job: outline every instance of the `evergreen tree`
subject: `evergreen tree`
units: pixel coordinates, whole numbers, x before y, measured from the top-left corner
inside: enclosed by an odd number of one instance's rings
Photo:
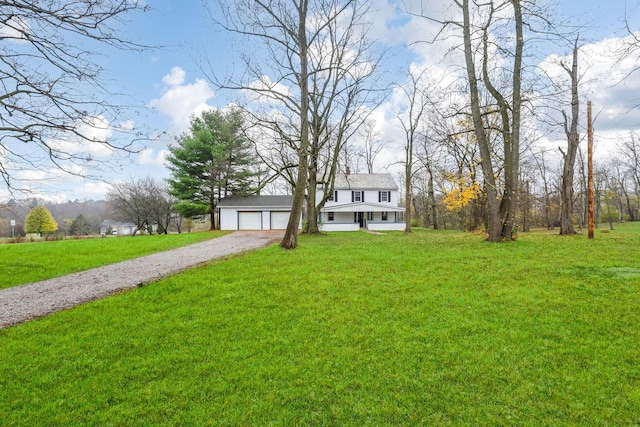
[[[85,235],[89,235],[91,231],[91,227],[87,220],[86,220],[82,214],[74,219],[69,228],[69,234],[77,236]]]
[[[45,233],[50,233],[54,232],[58,229],[58,225],[47,208],[41,206],[37,206],[30,211],[25,220],[25,229],[27,233],[37,233],[41,236]]]
[[[255,166],[257,162],[251,145],[242,134],[243,119],[239,110],[222,111],[218,110],[209,110],[192,119],[189,133],[177,137],[177,145],[169,147],[170,153],[167,159],[171,175],[169,181],[171,194],[180,201],[175,205],[177,211],[186,219],[206,214],[210,215],[211,229],[215,228],[215,214],[217,203],[221,198],[233,195],[239,196],[255,194],[257,190]]]

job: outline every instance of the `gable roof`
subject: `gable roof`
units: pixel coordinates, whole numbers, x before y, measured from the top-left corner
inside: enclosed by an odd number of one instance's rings
[[[237,196],[227,197],[220,200],[217,206],[222,207],[234,208],[239,207],[245,208],[246,207],[255,208],[259,207],[286,208],[291,208],[293,201],[293,195],[255,195],[253,196],[247,196],[243,197]]]
[[[336,174],[334,188],[336,190],[398,190],[398,186],[390,173],[380,173],[378,174],[352,174],[348,175],[344,174]]]

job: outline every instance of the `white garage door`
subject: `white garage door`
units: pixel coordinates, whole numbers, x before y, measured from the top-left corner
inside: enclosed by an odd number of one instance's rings
[[[238,230],[262,230],[262,212],[239,212],[238,223]]]
[[[271,212],[271,230],[282,230],[286,229],[289,220],[290,212],[286,211],[287,212]]]

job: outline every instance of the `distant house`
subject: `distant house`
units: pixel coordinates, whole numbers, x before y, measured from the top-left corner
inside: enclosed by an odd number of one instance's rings
[[[398,187],[391,174],[336,174],[333,193],[320,212],[320,230],[325,231],[352,231],[362,229],[378,231],[404,230],[404,208],[399,206],[399,196]],[[323,188],[319,186],[317,193],[318,200],[322,197]]]
[[[102,221],[100,225],[100,235],[132,235],[137,226],[132,222],[123,222],[107,219]]]
[[[288,195],[255,195],[257,196],[237,197],[230,197],[220,200],[218,204],[220,225],[220,230],[282,230],[286,229],[289,219],[292,203],[292,196]]]

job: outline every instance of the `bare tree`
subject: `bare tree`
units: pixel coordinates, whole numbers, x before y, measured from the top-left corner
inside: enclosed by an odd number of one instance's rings
[[[369,26],[364,20],[368,11],[368,3],[360,1],[342,1],[344,7],[337,16],[334,11],[322,11],[322,30],[310,48],[310,150],[307,192],[307,218],[305,233],[314,234],[319,232],[317,219],[320,211],[333,192],[334,181],[339,165],[340,154],[350,150],[349,142],[370,115],[371,109],[366,107],[373,93],[365,84],[374,76],[380,57],[373,57],[373,50],[366,35]],[[320,194],[315,191],[320,185],[323,190]],[[320,200],[316,200],[317,193],[321,195]]]
[[[176,221],[177,217],[181,217],[176,211],[174,207],[178,200],[169,193],[169,187],[166,182],[161,182],[150,179],[147,182],[147,204],[149,209],[150,221],[157,226],[157,232],[160,234],[168,234],[170,225]],[[178,220],[177,224],[178,228],[180,223]]]
[[[376,159],[384,147],[385,143],[380,137],[379,132],[376,131],[374,121],[369,118],[360,129],[360,134],[363,141],[363,145],[357,155],[362,158],[366,166],[367,173],[371,174],[375,172],[374,164]]]
[[[158,181],[151,177],[147,177],[127,182],[113,183],[107,197],[114,219],[134,222],[136,226],[133,235],[140,231],[147,229],[152,230],[156,228],[159,233],[167,233],[174,211],[173,207],[175,199],[169,195],[167,185]]]
[[[522,79],[522,63],[524,42],[522,8],[519,0],[513,0],[500,4],[499,9],[511,6],[512,10],[515,36],[515,48],[513,54],[511,96],[511,101],[493,85],[489,70],[489,29],[497,9],[491,1],[488,5],[488,19],[482,27],[482,82],[496,101],[501,120],[500,132],[503,140],[504,158],[504,191],[499,205],[498,190],[494,176],[495,172],[488,139],[483,123],[481,107],[478,94],[478,80],[473,59],[473,50],[471,42],[469,0],[463,0],[465,57],[471,92],[471,104],[472,116],[481,157],[481,164],[486,185],[488,215],[488,240],[495,241],[514,238],[515,196],[518,187],[520,146],[520,135],[522,99],[521,89]]]
[[[629,139],[622,142],[618,147],[621,156],[623,160],[622,161],[626,168],[627,174],[632,181],[635,198],[635,207],[629,207],[631,221],[638,220],[640,213],[640,143],[636,135],[632,133],[629,137]]]
[[[435,182],[437,163],[439,153],[438,148],[433,146],[432,143],[433,142],[426,132],[422,137],[417,156],[422,168],[426,174],[426,193],[428,206],[431,218],[431,224],[435,230],[439,229],[436,198],[435,193]]]
[[[120,140],[113,134],[128,130],[121,125],[121,107],[109,101],[113,96],[102,83],[103,70],[95,60],[99,50],[106,45],[118,48],[133,49],[141,48],[122,37],[123,18],[133,11],[147,9],[143,2],[124,0],[53,0],[45,2],[19,0],[1,3],[0,12],[0,40],[3,46],[0,62],[0,122],[0,174],[7,188],[12,191],[17,188],[17,171],[27,169],[41,169],[53,167],[71,174],[90,176],[86,166],[96,166],[96,159],[91,154],[97,147],[108,152],[128,153],[134,149],[130,137]]]
[[[223,84],[231,88],[249,91],[272,105],[282,108],[289,114],[283,116],[287,124],[292,123],[290,127],[283,126],[282,121],[277,118],[263,121],[264,125],[291,145],[297,153],[297,169],[291,213],[284,237],[280,245],[287,250],[297,247],[298,224],[302,213],[306,190],[309,152],[309,99],[310,95],[309,64],[309,52],[310,44],[318,34],[311,32],[314,28],[308,28],[313,10],[309,8],[311,0],[276,1],[248,0],[238,0],[229,4],[219,0],[220,12],[224,14],[224,22],[217,19],[215,11],[211,13],[213,19],[224,28],[247,38],[250,43],[255,41],[264,47],[266,64],[258,64],[254,59],[245,56],[243,60],[246,71],[245,82]],[[270,75],[263,71],[262,65],[266,65],[272,73]]]
[[[610,186],[615,192],[619,207],[619,219],[621,222],[624,218],[623,213],[626,210],[629,221],[635,221],[635,210],[632,204],[631,191],[629,183],[633,179],[623,160],[614,155],[611,159],[609,168],[610,174]]]
[[[325,187],[331,187],[341,147],[365,117],[358,108],[364,100],[362,83],[371,73],[374,65],[361,55],[367,47],[363,18],[366,3],[358,0],[285,0],[263,1],[237,0],[230,6],[225,1],[217,1],[224,19],[218,19],[216,11],[211,11],[212,19],[224,28],[261,46],[260,58],[243,56],[244,76],[237,82],[219,82],[223,86],[251,93],[255,100],[267,106],[262,113],[254,113],[265,133],[274,137],[288,149],[296,153],[295,159],[288,158],[277,168],[287,173],[294,190],[293,202],[290,218],[281,246],[286,249],[296,248],[299,222],[307,196],[309,233],[317,231],[315,211],[324,202],[315,203],[316,180],[320,165],[327,166],[328,173],[322,180]]]
[[[523,1],[517,0],[474,2],[467,0],[454,0],[454,4],[462,15],[462,21],[454,19],[444,21],[424,16],[430,20],[441,24],[443,34],[446,27],[453,27],[462,33],[462,39],[472,122],[480,154],[486,200],[488,241],[497,241],[515,238],[515,218],[519,177],[521,116],[522,112],[522,90],[524,39]],[[492,149],[490,134],[495,129],[499,131],[502,142],[502,182],[498,181],[497,159]],[[494,110],[500,119],[497,128],[486,129],[484,115]],[[501,39],[493,29],[509,27],[504,41],[500,44]],[[492,106],[484,105],[482,101],[483,89],[492,96]],[[508,80],[502,89],[499,84]]]
[[[560,64],[569,76],[571,83],[571,117],[569,118],[563,109],[564,129],[567,139],[567,149],[566,153],[561,150],[564,159],[561,185],[561,202],[560,235],[568,235],[575,234],[572,219],[574,200],[574,171],[578,147],[580,140],[578,131],[579,113],[579,106],[578,85],[579,81],[578,68],[578,40],[576,39],[573,49],[572,63],[571,68],[564,63]]]
[[[542,184],[541,188],[543,192],[542,197],[544,223],[547,229],[549,230],[553,228],[553,222],[551,219],[551,192],[548,174],[549,174],[545,159],[545,154],[544,150],[540,150],[538,153],[532,152],[532,157],[536,165]]]
[[[412,191],[412,181],[414,170],[414,152],[419,134],[420,126],[424,126],[423,116],[426,114],[428,103],[428,96],[426,92],[426,85],[424,81],[426,70],[417,71],[411,70],[408,75],[409,79],[406,85],[399,85],[398,90],[402,92],[407,103],[404,109],[396,114],[396,116],[401,125],[405,136],[404,147],[405,156],[404,167],[405,201],[405,233],[411,233]]]

